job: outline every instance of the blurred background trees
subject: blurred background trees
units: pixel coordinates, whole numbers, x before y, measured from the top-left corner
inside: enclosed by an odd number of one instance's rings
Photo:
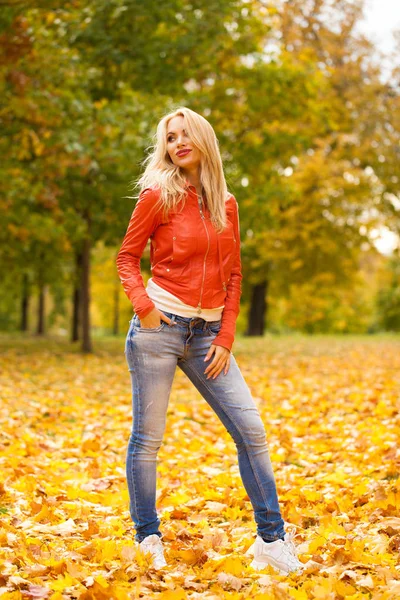
[[[399,70],[385,81],[370,41],[356,30],[362,15],[362,3],[323,0],[262,3],[254,0],[175,0],[161,4],[131,0],[111,0],[32,3],[1,2],[0,37],[1,126],[0,201],[2,224],[0,231],[0,330],[67,335],[87,352],[92,350],[91,332],[124,334],[133,311],[116,274],[115,259],[134,206],[130,184],[138,175],[159,118],[168,111],[183,104],[202,114],[213,124],[220,142],[228,186],[240,204],[244,289],[238,330],[249,335],[262,335],[264,331],[365,332],[400,329],[400,251],[398,243],[389,257],[378,251],[373,239],[380,230],[400,236],[399,143]],[[149,274],[148,250],[142,262],[145,279]]]

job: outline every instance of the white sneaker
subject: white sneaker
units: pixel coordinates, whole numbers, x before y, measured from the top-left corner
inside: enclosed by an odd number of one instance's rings
[[[139,544],[140,549],[145,553],[149,552],[153,555],[152,561],[152,565],[155,569],[159,569],[167,565],[163,552],[163,545],[160,537],[156,534],[152,534],[145,537]]]
[[[250,565],[253,568],[258,570],[263,569],[270,565],[281,573],[286,575],[292,572],[301,572],[304,566],[298,559],[296,549],[293,542],[293,533],[287,532],[284,537],[284,540],[279,539],[270,543],[266,543],[258,534],[255,542],[248,550],[246,554],[254,553],[254,558]]]

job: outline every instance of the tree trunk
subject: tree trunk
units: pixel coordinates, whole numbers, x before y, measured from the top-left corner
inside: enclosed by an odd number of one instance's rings
[[[81,301],[82,331],[82,351],[86,353],[92,353],[92,344],[90,332],[90,252],[91,248],[90,231],[90,217],[87,215],[87,230],[86,235],[83,241],[82,254],[82,270]]]
[[[248,327],[246,335],[251,336],[262,336],[264,333],[267,305],[266,299],[268,287],[268,281],[266,280],[252,287],[251,302],[248,320]]]
[[[44,335],[45,331],[45,298],[46,286],[43,284],[39,284],[39,295],[38,314],[37,331],[37,335]]]
[[[115,281],[114,290],[114,309],[113,314],[114,312],[113,327],[113,333],[114,335],[118,335],[119,331],[119,305],[120,289],[121,285],[118,277]]]
[[[72,322],[71,341],[74,342],[79,340],[80,336],[81,318],[80,319],[82,300],[81,296],[82,280],[82,251],[76,251],[75,260],[75,274],[73,294],[72,301],[73,305]]]
[[[21,312],[21,324],[20,328],[22,332],[28,331],[28,322],[29,302],[30,298],[29,279],[28,275],[25,273],[22,280],[22,289]]]
[[[71,341],[74,342],[79,340],[80,317],[81,299],[81,292],[80,288],[76,285],[74,287],[72,297],[73,308],[72,317],[72,322]]]

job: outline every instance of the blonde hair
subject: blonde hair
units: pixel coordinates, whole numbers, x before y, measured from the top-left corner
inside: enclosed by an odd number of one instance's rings
[[[226,217],[225,202],[229,195],[224,175],[218,140],[211,124],[201,115],[186,107],[180,107],[166,115],[159,121],[156,132],[153,138],[152,151],[141,164],[147,165],[143,173],[133,187],[140,187],[140,192],[149,187],[158,187],[161,191],[159,201],[163,207],[165,217],[171,208],[175,210],[186,195],[185,185],[186,181],[185,175],[181,168],[173,163],[167,151],[167,139],[168,123],[173,117],[182,116],[185,121],[185,128],[192,143],[199,149],[201,156],[200,181],[204,189],[212,222],[216,230],[220,232],[226,227]]]

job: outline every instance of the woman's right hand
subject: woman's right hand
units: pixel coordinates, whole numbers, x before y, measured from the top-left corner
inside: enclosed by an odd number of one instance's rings
[[[147,329],[156,328],[161,325],[161,321],[165,321],[169,326],[171,322],[171,319],[165,315],[158,309],[154,308],[147,316],[140,320],[140,325]]]

